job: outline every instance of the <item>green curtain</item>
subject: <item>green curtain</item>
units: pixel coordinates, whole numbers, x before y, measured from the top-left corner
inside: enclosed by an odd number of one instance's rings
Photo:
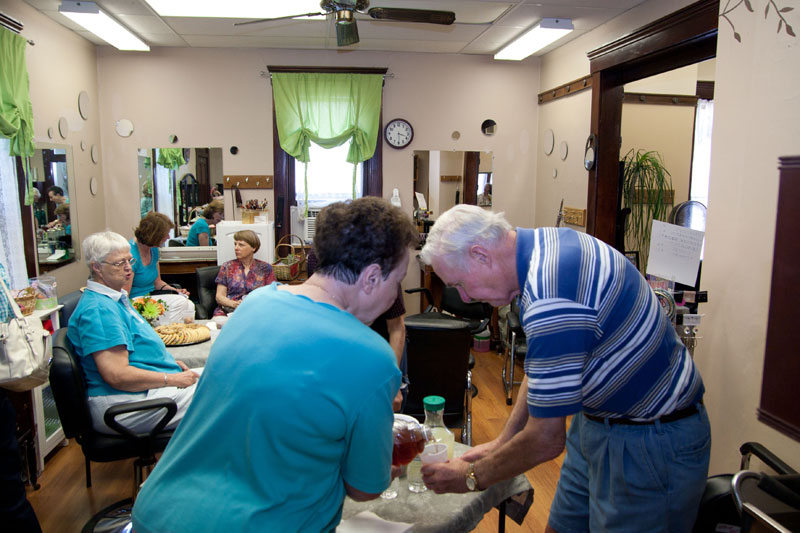
[[[27,43],[23,37],[4,28],[0,28],[0,134],[10,139],[10,155],[23,157],[25,164],[25,171],[27,179],[27,188],[25,204],[29,205],[33,202],[32,176],[28,169],[29,162],[27,158],[34,154],[35,146],[33,140],[33,112],[30,98],[29,81],[25,58],[25,54]]]
[[[187,163],[183,156],[183,149],[179,148],[160,148],[158,151],[158,155],[157,164],[176,172],[179,167]],[[174,192],[176,205],[180,205],[182,203],[181,198],[180,187],[176,184]],[[170,181],[170,188],[175,180],[177,174],[172,174]]]
[[[292,73],[274,73],[272,77],[273,93],[277,128],[281,149],[305,164],[309,161],[309,149],[311,141],[325,148],[333,148],[351,140],[347,161],[353,163],[353,193],[355,197],[356,164],[370,159],[374,154],[377,143],[381,104],[383,76],[378,74]]]

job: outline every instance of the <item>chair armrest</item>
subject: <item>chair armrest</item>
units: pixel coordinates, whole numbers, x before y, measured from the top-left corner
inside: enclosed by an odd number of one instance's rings
[[[779,458],[763,445],[756,442],[746,442],[740,448],[740,452],[742,456],[741,470],[747,470],[749,466],[750,455],[754,455],[779,474],[783,475],[790,474],[797,474],[798,472]]]
[[[472,328],[471,327],[470,334],[475,335],[482,332],[489,326],[491,319],[492,318],[484,318],[479,324]]]
[[[170,422],[177,412],[177,405],[175,401],[169,398],[156,398],[152,399],[118,404],[111,407],[104,412],[104,421],[107,426],[123,435],[137,439],[147,436],[153,437],[162,431],[165,426]],[[152,410],[154,409],[167,409],[164,415],[161,419],[148,434],[138,434],[123,426],[116,419],[117,416],[128,413],[142,411]]]
[[[434,310],[433,302],[433,298],[431,292],[428,288],[422,287],[417,287],[419,288],[406,289],[405,293],[409,294],[413,294],[421,292],[425,295],[428,305],[424,312],[430,312]]]

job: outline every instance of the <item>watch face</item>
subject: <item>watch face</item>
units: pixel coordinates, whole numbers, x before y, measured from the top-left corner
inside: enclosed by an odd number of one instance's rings
[[[385,138],[388,144],[396,148],[402,148],[410,144],[413,138],[413,129],[410,124],[410,123],[402,119],[394,119],[388,123],[385,129]]]
[[[476,488],[476,483],[474,478],[472,477],[467,477],[466,482],[467,487],[470,491],[474,491]]]

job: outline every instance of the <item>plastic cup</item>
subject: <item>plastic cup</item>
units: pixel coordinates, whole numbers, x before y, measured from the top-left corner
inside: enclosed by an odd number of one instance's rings
[[[444,462],[448,460],[448,453],[447,455],[448,448],[446,444],[438,443],[431,443],[426,445],[423,451],[420,455],[420,458],[423,464],[431,464]]]

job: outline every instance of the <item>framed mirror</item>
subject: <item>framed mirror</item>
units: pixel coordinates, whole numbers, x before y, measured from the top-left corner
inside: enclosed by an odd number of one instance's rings
[[[457,151],[415,150],[413,154],[414,160],[414,171],[415,213],[419,206],[416,199],[417,193],[423,196],[431,217],[435,219],[440,214],[458,203],[465,203],[490,208],[492,204],[493,170],[493,152]]]
[[[31,210],[34,232],[28,245],[34,254],[39,276],[77,260],[79,256],[77,217],[75,175],[72,150],[72,146],[39,142],[33,156],[29,160],[34,183],[34,203],[30,206],[20,205],[23,210]],[[17,157],[19,170],[21,163]]]
[[[140,213],[142,217],[152,210],[165,214],[176,224],[173,238],[179,241],[184,240],[201,207],[210,202],[212,187],[223,192],[222,148],[141,148],[137,150],[139,199]]]

